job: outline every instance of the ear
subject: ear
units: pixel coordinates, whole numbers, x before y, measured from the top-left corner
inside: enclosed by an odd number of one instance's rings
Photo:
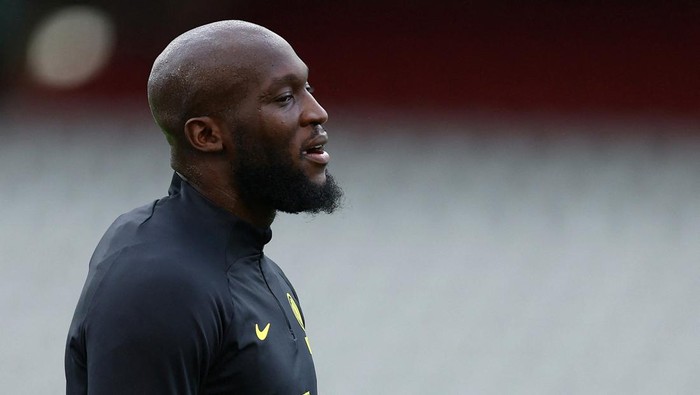
[[[213,118],[206,116],[187,119],[184,128],[185,136],[190,145],[196,150],[204,152],[221,152],[224,148],[222,131],[217,122]]]

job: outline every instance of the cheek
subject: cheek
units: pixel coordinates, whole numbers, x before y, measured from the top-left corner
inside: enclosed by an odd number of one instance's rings
[[[294,126],[295,124],[285,117],[278,114],[262,112],[260,112],[259,126],[259,143],[264,146],[264,150],[270,155],[279,156],[285,156],[283,160],[297,162],[301,159],[301,151],[303,143],[303,136]]]
[[[264,149],[270,161],[275,162],[297,163],[301,158],[301,144],[285,135],[277,135],[271,138],[267,138],[260,143],[264,145]]]
[[[301,157],[301,153],[303,142],[303,136],[287,128],[283,128],[275,128],[274,132],[269,135],[268,143],[270,147],[274,147],[274,151],[279,154],[285,153],[287,157],[295,161]]]

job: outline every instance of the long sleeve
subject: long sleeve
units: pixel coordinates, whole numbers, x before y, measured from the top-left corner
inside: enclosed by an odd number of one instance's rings
[[[197,394],[215,357],[219,341],[222,337],[226,318],[220,310],[222,302],[214,293],[202,292],[208,288],[199,283],[201,277],[187,275],[180,266],[178,271],[168,271],[167,264],[153,264],[140,258],[138,262],[117,262],[105,273],[109,280],[99,282],[79,332],[78,341],[83,340],[87,370],[87,389],[72,391],[68,387],[68,393],[111,394]]]

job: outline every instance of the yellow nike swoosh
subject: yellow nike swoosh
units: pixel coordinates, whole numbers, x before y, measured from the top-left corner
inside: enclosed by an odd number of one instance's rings
[[[270,323],[268,323],[262,331],[259,328],[258,324],[256,322],[255,326],[256,334],[258,338],[258,339],[262,341],[266,339],[270,327]]]

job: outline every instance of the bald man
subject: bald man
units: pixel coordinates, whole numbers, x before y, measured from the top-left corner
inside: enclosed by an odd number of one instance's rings
[[[311,346],[297,293],[280,268],[262,252],[271,237],[270,226],[277,212],[334,212],[343,194],[326,168],[330,158],[324,147],[329,138],[322,126],[329,116],[312,95],[308,80],[308,68],[285,40],[263,27],[242,21],[223,21],[195,28],[172,41],[154,63],[148,84],[148,99],[154,119],[164,133],[171,149],[171,167],[176,170],[167,196],[120,216],[110,227],[95,250],[69,332],[65,360],[68,394],[317,394],[317,386]],[[317,247],[311,244],[309,254],[317,254]]]

